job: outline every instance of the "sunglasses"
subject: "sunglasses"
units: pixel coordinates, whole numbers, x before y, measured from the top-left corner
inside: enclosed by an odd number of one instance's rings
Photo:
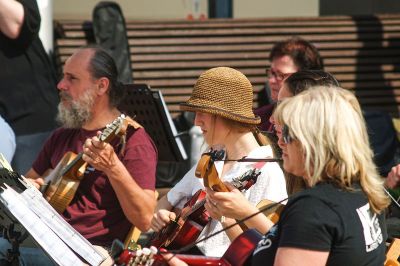
[[[285,144],[290,144],[293,140],[294,139],[290,136],[289,131],[289,127],[285,124],[282,129],[282,137]]]

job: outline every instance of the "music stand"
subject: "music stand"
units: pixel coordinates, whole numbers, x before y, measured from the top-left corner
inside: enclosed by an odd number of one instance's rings
[[[11,265],[19,265],[19,246],[29,235],[22,225],[18,222],[2,203],[0,203],[0,237],[1,237],[9,241],[11,248],[7,252],[4,259],[0,261],[0,266],[7,262]],[[9,174],[8,170],[6,170],[1,164],[0,169],[0,187],[4,187],[5,184],[13,188],[18,192],[22,192],[26,188],[18,180],[18,174],[13,173],[9,176],[5,173]]]
[[[0,203],[0,237],[1,237],[9,241],[11,248],[6,251],[5,258],[0,260],[0,265],[4,265],[6,263],[12,265],[19,265],[19,247],[22,242],[29,236],[28,232],[25,230],[17,220],[13,218],[12,214]]]
[[[158,157],[159,161],[165,161],[180,162],[187,159],[187,155],[168,110],[160,90],[151,90],[147,84],[125,84],[126,96],[119,107],[120,110],[133,118],[142,125],[153,140],[157,147],[158,151]]]

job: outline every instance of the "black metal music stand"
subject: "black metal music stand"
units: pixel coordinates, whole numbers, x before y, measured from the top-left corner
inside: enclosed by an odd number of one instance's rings
[[[0,265],[19,265],[19,246],[29,235],[25,229],[13,216],[0,201],[0,237],[8,240],[11,246],[11,249],[8,249],[4,259],[0,260]],[[0,187],[7,185],[13,188],[16,191],[21,192],[26,189],[18,180],[19,176],[16,172],[10,172],[4,168],[0,168]]]
[[[20,223],[13,218],[6,208],[0,204],[0,237],[6,239],[11,244],[11,248],[7,250],[6,254],[4,254],[5,258],[0,260],[0,265],[19,265],[19,247],[22,242],[29,236],[29,233],[24,229]]]
[[[161,161],[180,162],[187,159],[187,155],[180,139],[161,93],[161,91],[155,90],[151,90],[147,84],[125,84],[127,94],[119,108],[119,109],[133,118],[144,127],[153,140],[157,147],[158,151],[158,160]]]

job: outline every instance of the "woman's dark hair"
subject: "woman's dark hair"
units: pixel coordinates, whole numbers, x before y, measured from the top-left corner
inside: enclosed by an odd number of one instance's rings
[[[104,77],[109,80],[109,89],[108,93],[109,93],[110,104],[115,107],[119,105],[124,96],[124,88],[122,83],[118,81],[118,70],[114,60],[105,50],[99,47],[88,47],[94,51],[94,53],[89,64],[89,71],[94,79],[98,79]]]
[[[317,86],[325,86],[329,87],[334,86],[339,87],[340,85],[338,81],[329,73],[321,70],[301,70],[294,73],[284,80],[284,84],[285,86],[293,96],[298,94],[312,87]],[[288,195],[291,195],[305,188],[306,184],[302,178],[298,177],[284,171],[285,176]],[[275,148],[279,154],[280,150],[279,146],[276,143]]]
[[[340,87],[339,83],[330,73],[320,70],[301,70],[290,75],[284,82],[286,88],[290,91],[292,95],[297,95],[303,91],[315,86]]]
[[[311,69],[320,70],[324,69],[323,60],[315,46],[309,42],[301,38],[297,37],[293,37],[289,39],[281,42],[276,43],[271,50],[269,58],[270,62],[277,57],[281,57],[286,55],[290,57],[293,61],[299,70]]]

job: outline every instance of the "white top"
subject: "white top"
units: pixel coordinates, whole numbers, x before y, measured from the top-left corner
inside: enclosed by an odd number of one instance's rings
[[[287,198],[286,185],[284,176],[282,171],[278,164],[274,162],[268,162],[260,169],[261,173],[256,182],[251,188],[244,192],[245,197],[253,204],[256,205],[263,199],[268,199],[276,202]],[[195,176],[196,165],[167,193],[167,198],[170,204],[181,209],[185,203],[200,189],[204,189],[203,180]],[[224,232],[198,244],[198,248],[207,256],[214,256],[221,257],[231,243],[228,237]],[[253,168],[254,162],[236,162],[230,170],[220,179],[228,182]],[[248,154],[247,158],[261,158],[272,157],[272,150],[270,146],[262,146],[255,149]],[[204,229],[199,238],[200,239],[223,228],[219,222],[213,219]],[[224,161],[216,161],[214,166],[221,177]]]
[[[15,152],[16,146],[15,136],[13,131],[7,122],[0,116],[0,137],[1,135],[0,142],[0,154],[1,152],[11,165],[11,161]]]

